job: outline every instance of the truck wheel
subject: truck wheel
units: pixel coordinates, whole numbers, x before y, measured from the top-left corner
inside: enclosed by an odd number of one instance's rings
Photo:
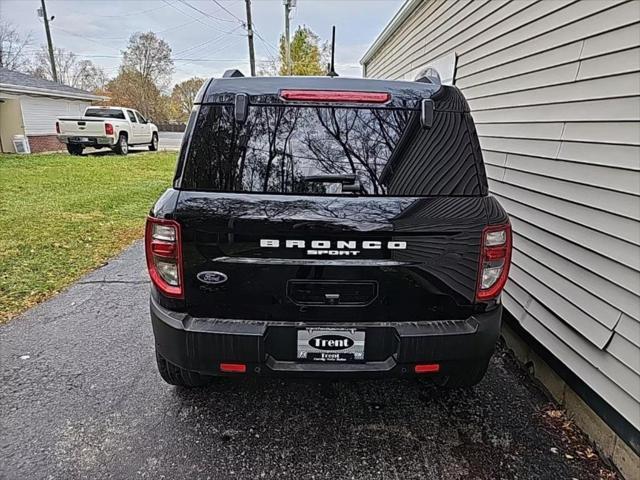
[[[484,377],[487,371],[491,356],[479,359],[472,362],[471,361],[467,363],[457,372],[444,379],[440,385],[446,388],[459,388],[472,387],[479,383]]]
[[[128,153],[128,145],[127,136],[123,133],[121,133],[118,138],[118,141],[114,148],[114,150],[117,154],[122,155],[127,155]]]
[[[156,351],[156,358],[158,370],[163,380],[168,384],[178,386],[189,388],[200,387],[206,386],[212,383],[215,377],[199,374],[200,373],[183,369],[170,363]]]
[[[157,133],[153,133],[152,138],[152,140],[149,146],[149,150],[152,151],[157,151],[158,149],[158,135]]]
[[[74,155],[81,155],[83,151],[84,147],[82,145],[68,144],[67,145],[67,150],[69,154]]]

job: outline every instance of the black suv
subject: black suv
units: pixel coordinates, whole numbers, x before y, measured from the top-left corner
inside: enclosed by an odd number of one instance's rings
[[[507,214],[489,193],[481,151],[469,107],[458,89],[425,78],[417,82],[321,77],[247,78],[232,76],[209,80],[199,93],[184,136],[173,183],[152,208],[146,227],[146,256],[152,282],[151,313],[159,371],[167,383],[184,386],[204,385],[221,375],[336,376],[427,376],[446,386],[469,386],[482,380],[499,334],[502,309],[499,297],[507,278],[511,254],[511,230]]]

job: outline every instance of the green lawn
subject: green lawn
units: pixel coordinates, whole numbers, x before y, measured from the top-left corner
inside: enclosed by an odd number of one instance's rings
[[[28,156],[0,155],[0,323],[61,290],[85,273],[99,266],[134,240],[142,236],[146,214],[161,192],[170,186],[176,158],[176,152],[132,153],[125,157],[110,154],[90,155],[78,157],[65,154],[32,155]]]

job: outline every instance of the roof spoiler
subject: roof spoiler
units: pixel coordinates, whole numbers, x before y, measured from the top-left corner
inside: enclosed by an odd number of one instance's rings
[[[427,67],[419,73],[416,77],[414,81],[424,83],[430,83],[438,86],[442,85],[441,78],[438,71],[432,67]]]
[[[231,78],[244,77],[244,75],[240,70],[236,69],[229,69],[224,72],[222,79],[223,78]]]

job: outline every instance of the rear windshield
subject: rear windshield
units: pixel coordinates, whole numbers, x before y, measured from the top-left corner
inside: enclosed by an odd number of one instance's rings
[[[98,108],[90,108],[85,111],[84,116],[88,117],[107,118],[121,119],[125,119],[124,112],[118,109]]]
[[[235,122],[233,106],[205,104],[197,112],[190,144],[181,161],[182,170],[178,175],[180,189],[232,192],[333,195],[479,195],[481,191],[476,158],[464,112],[436,112],[431,129],[422,129],[419,119],[420,111],[403,108],[368,108],[296,105],[250,105],[246,122]]]

